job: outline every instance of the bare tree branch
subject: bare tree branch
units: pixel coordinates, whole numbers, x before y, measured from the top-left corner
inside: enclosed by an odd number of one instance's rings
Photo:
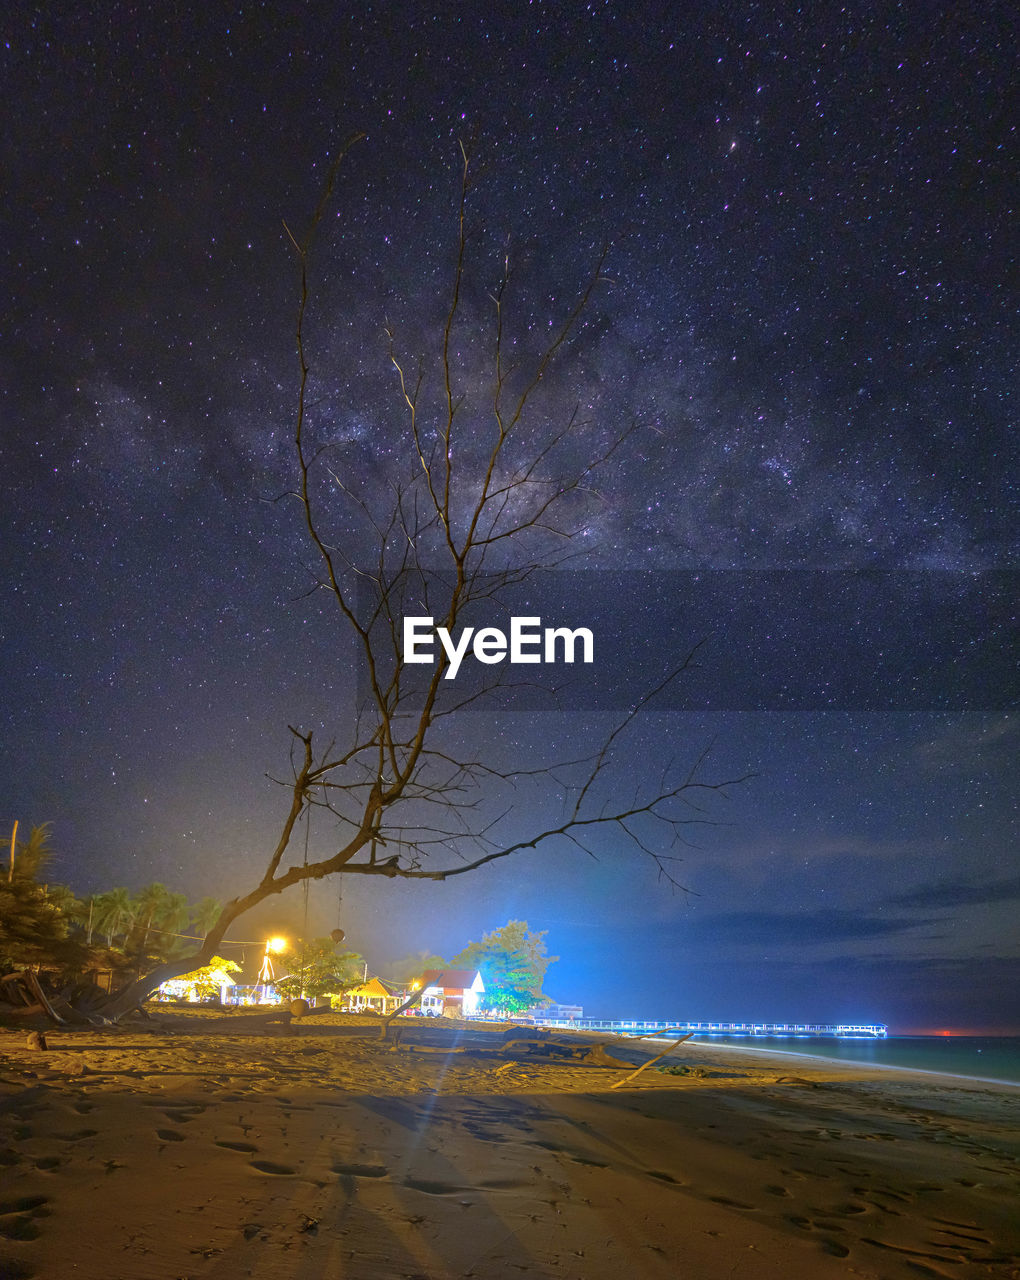
[[[297,499],[314,564],[312,589],[332,597],[341,631],[355,641],[361,685],[357,710],[347,733],[316,758],[311,732],[294,727],[288,807],[276,842],[250,892],[229,901],[195,953],[152,971],[109,1003],[112,1017],[132,1007],[165,978],[205,965],[235,920],[274,894],[339,873],[441,882],[538,848],[577,850],[599,858],[598,833],[611,831],[676,887],[675,851],[690,829],[715,821],[701,804],[723,798],[743,777],[714,782],[705,776],[706,751],[684,772],[667,765],[624,798],[615,772],[625,736],[665,690],[693,666],[697,646],[581,756],[566,760],[501,760],[494,741],[467,750],[458,740],[471,716],[508,685],[502,671],[465,690],[445,679],[450,661],[442,648],[428,673],[408,663],[402,649],[402,618],[432,617],[452,634],[483,607],[495,607],[539,570],[563,564],[590,503],[599,500],[591,481],[632,435],[633,425],[595,444],[577,406],[558,419],[541,406],[552,368],[575,336],[605,275],[606,246],[574,300],[533,358],[509,358],[505,307],[511,283],[511,254],[504,253],[499,280],[492,292],[491,377],[479,398],[476,377],[459,363],[469,267],[470,146],[464,143],[451,282],[430,386],[426,357],[411,376],[392,325],[385,325],[386,357],[396,376],[395,403],[402,441],[382,481],[347,466],[341,446],[311,440],[312,364],[308,336],[311,251],[333,197],[341,167],[362,135],[353,136],[331,165],[320,201],[303,236],[284,227],[300,268],[295,343],[299,373],[293,438]],[[314,816],[330,822],[335,841],[328,856],[296,859],[291,851],[295,830]]]

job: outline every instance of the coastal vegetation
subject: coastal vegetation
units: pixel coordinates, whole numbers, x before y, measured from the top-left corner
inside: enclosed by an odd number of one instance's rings
[[[546,969],[559,958],[547,954],[545,944],[546,931],[533,933],[525,921],[510,920],[505,926],[485,934],[480,942],[470,944],[453,958],[452,968],[478,968],[485,985],[482,1007],[493,1012],[512,1016],[549,1002],[542,989]]]
[[[75,985],[90,973],[109,973],[122,985],[152,965],[170,963],[193,947],[219,913],[221,905],[209,896],[190,902],[186,896],[154,881],[133,892],[122,885],[81,895],[47,877],[55,855],[50,821],[32,826],[28,835],[19,840],[16,829],[12,836],[6,875],[0,876],[0,976],[30,969],[47,973],[51,986]]]
[[[572,298],[541,317],[511,287],[515,262],[505,244],[494,259],[492,229],[471,223],[474,177],[468,144],[461,144],[461,180],[448,278],[423,320],[408,316],[409,339],[389,325],[377,362],[389,371],[390,389],[383,395],[375,373],[364,383],[365,415],[374,422],[371,460],[337,428],[329,413],[335,370],[312,366],[321,340],[312,311],[312,263],[345,159],[360,135],[339,150],[306,233],[287,232],[298,263],[297,383],[290,490],[309,556],[310,594],[334,612],[338,642],[353,647],[358,685],[355,703],[321,746],[310,729],[291,725],[290,778],[278,780],[285,795],[281,825],[238,895],[198,917],[186,899],[156,884],[129,899],[122,895],[89,903],[87,931],[121,943],[136,976],[107,999],[102,1013],[113,1020],[132,1010],[163,982],[210,964],[235,922],[276,894],[338,874],[443,882],[534,851],[600,854],[602,834],[614,834],[614,850],[646,860],[659,879],[679,888],[678,852],[691,826],[710,821],[704,805],[734,782],[705,777],[705,750],[658,762],[637,787],[621,788],[616,770],[627,764],[633,723],[692,663],[693,655],[671,656],[660,680],[604,730],[591,733],[581,756],[541,758],[526,748],[516,758],[497,734],[478,738],[465,724],[507,687],[506,671],[481,664],[474,684],[454,682],[445,648],[425,670],[403,652],[401,618],[429,615],[450,635],[502,608],[511,588],[574,563],[603,495],[598,492],[600,469],[631,439],[632,427],[611,427],[581,412],[582,393],[564,384],[559,373],[577,368],[578,338],[599,325],[607,248],[597,253]],[[505,1007],[513,1008],[528,994],[528,980],[514,978],[511,965],[503,974]],[[308,857],[312,822],[322,852]]]
[[[174,962],[190,950],[220,912],[219,904],[208,896],[190,903],[186,895],[154,881],[134,893],[122,886],[78,896],[71,888],[41,879],[54,854],[51,822],[34,826],[25,840],[14,842],[7,877],[0,879],[0,977],[26,970],[42,974],[49,990],[92,996],[85,1004],[99,1003],[97,990],[88,991],[90,974],[107,973],[127,982],[147,966]],[[483,1009],[511,1016],[549,1001],[542,990],[545,972],[558,957],[547,955],[544,932],[533,932],[526,921],[511,920],[464,947],[449,962],[424,950],[385,966],[397,983],[409,985],[429,969],[468,968],[480,970],[485,986]],[[278,952],[273,987],[284,998],[337,996],[359,985],[367,968],[361,954],[341,947],[342,935],[298,940]],[[214,999],[225,983],[237,981],[242,969],[236,961],[214,954],[206,964],[178,973],[198,999]]]

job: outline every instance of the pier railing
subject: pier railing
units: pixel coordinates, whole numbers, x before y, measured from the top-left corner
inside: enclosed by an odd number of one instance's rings
[[[563,1019],[544,1018],[538,1013],[535,1018],[536,1024],[557,1028],[596,1030],[635,1034],[642,1033],[661,1035],[667,1033],[727,1036],[732,1037],[829,1038],[885,1039],[889,1033],[886,1024],[776,1023],[754,1022],[708,1022],[633,1020]]]

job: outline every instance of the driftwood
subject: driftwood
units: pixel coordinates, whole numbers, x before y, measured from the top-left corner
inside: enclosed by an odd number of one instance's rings
[[[63,1025],[66,1019],[58,1013],[44,992],[36,974],[29,970],[22,976],[28,988],[43,1007],[48,1017],[59,1025]]]
[[[0,1019],[19,1019],[40,1016],[46,1016],[43,1006],[38,1003],[30,1005],[17,1005],[0,1000]]]
[[[264,1032],[270,1024],[283,1024],[289,1027],[294,1017],[288,1008],[254,1014],[239,1014],[217,1018],[197,1020],[188,1027],[189,1030],[212,1034],[220,1033],[239,1034],[258,1034]]]
[[[14,1008],[30,1005],[39,1006],[39,1002],[33,994],[26,981],[26,975],[22,973],[7,974],[0,978],[0,1000]]]
[[[403,1003],[391,1013],[384,1018],[380,1031],[382,1039],[389,1039],[391,1027],[396,1018],[420,1002],[424,993],[424,989],[418,989]]]
[[[515,1024],[506,1029],[501,1036],[504,1043],[512,1040],[524,1038],[531,1040],[548,1040],[552,1033],[550,1029],[541,1027],[530,1028]]]
[[[629,1075],[611,1085],[610,1089],[616,1089],[632,1080],[649,1066],[665,1057],[679,1045],[689,1039],[693,1033],[688,1033],[672,1043],[661,1053],[639,1067]]]
[[[510,1032],[505,1035],[502,1053],[524,1053],[527,1057],[566,1061],[584,1065],[592,1065],[617,1068],[627,1068],[633,1064],[614,1057],[601,1044],[585,1045],[570,1045],[552,1041],[548,1029],[530,1033]]]
[[[6,975],[0,979],[0,1017],[16,1020],[34,1016],[42,1016],[55,1026],[77,1025],[104,1025],[107,1019],[88,1012],[67,999],[67,993],[73,993],[74,988],[67,988],[62,992],[47,990],[35,972],[28,970],[20,973]]]
[[[446,1056],[457,1054],[465,1054],[486,1058],[506,1059],[510,1058],[568,1065],[579,1065],[618,1068],[627,1068],[632,1064],[614,1058],[600,1045],[565,1045],[541,1038],[516,1034],[500,1045],[489,1048],[479,1044],[457,1045],[429,1044],[394,1041],[391,1051]]]
[[[45,992],[36,973],[29,970],[20,973],[5,975],[0,982],[0,1008],[6,1016],[22,1017],[43,1013],[55,1025],[64,1025],[67,1020],[65,1010],[73,1016],[73,1012],[66,1002]],[[62,1006],[59,1012],[55,1004]]]

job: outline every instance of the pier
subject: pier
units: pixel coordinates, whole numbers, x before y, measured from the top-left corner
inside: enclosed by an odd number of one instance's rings
[[[885,1039],[889,1033],[886,1024],[833,1024],[811,1023],[807,1024],[748,1022],[615,1020],[544,1018],[538,1013],[534,1019],[536,1024],[553,1028],[600,1030],[628,1034],[642,1034],[661,1035],[667,1033],[756,1038],[826,1038],[849,1039]]]

